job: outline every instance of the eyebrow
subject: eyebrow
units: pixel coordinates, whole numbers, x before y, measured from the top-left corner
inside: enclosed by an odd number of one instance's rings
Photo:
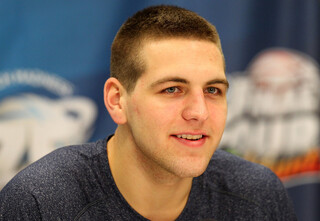
[[[225,79],[214,79],[214,80],[207,82],[206,85],[217,84],[221,84],[225,85],[228,90],[229,86],[229,82]]]
[[[154,87],[161,84],[168,82],[177,82],[186,84],[190,84],[188,83],[190,82],[185,79],[177,77],[166,77],[168,78],[163,78],[156,81],[151,84],[150,87]]]
[[[183,78],[177,77],[166,77],[168,78],[163,78],[158,80],[154,82],[150,85],[151,88],[163,83],[170,82],[175,82],[187,84],[189,84],[191,83],[187,80]],[[217,84],[221,84],[225,85],[228,90],[229,86],[229,82],[225,79],[214,79],[207,82],[206,85]]]

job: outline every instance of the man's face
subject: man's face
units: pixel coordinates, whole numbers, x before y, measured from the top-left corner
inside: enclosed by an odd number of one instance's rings
[[[224,130],[227,112],[227,104],[226,100],[227,84],[222,56],[216,45],[211,42],[177,38],[179,39],[172,39],[146,42],[142,50],[142,57],[146,63],[146,70],[138,80],[134,90],[126,96],[127,122],[130,140],[141,163],[153,170],[164,171],[179,177],[195,177],[201,175],[206,168],[211,157],[218,145]]]

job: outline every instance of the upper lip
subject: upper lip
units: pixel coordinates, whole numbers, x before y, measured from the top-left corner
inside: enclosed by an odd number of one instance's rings
[[[178,133],[172,134],[173,136],[182,135],[196,135],[209,136],[204,132],[180,132]]]

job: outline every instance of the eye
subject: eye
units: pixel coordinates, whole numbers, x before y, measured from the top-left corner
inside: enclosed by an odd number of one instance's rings
[[[163,91],[170,94],[173,93],[179,92],[179,89],[176,87],[171,87],[167,88]]]
[[[219,89],[215,87],[208,87],[206,90],[207,92],[211,94],[215,94],[219,93]]]

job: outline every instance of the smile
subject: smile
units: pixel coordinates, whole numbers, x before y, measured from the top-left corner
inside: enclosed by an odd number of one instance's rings
[[[202,139],[203,135],[194,135],[186,134],[182,134],[180,135],[176,135],[176,137],[185,139],[190,140],[197,140]]]

